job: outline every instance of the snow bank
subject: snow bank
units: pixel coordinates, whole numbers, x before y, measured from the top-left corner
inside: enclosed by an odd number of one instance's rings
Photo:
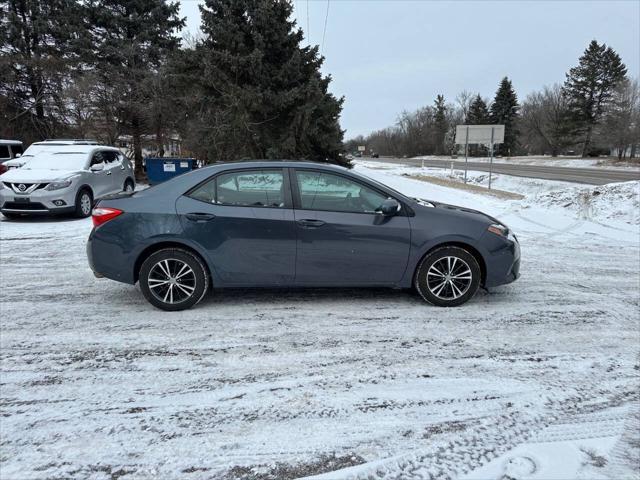
[[[529,205],[548,208],[561,207],[576,212],[581,218],[597,221],[617,220],[636,225],[640,224],[640,180],[599,186],[582,186],[550,191],[538,194],[526,200]]]

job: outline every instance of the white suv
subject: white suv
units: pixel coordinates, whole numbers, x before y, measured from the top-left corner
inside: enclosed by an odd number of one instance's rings
[[[80,218],[90,216],[94,200],[109,194],[125,191],[133,192],[135,188],[134,173],[130,162],[120,150],[112,147],[96,145],[76,145],[59,146],[47,149],[30,157],[29,161],[21,168],[11,169],[0,176],[0,210],[8,219],[24,215],[36,215],[62,213],[73,213]]]

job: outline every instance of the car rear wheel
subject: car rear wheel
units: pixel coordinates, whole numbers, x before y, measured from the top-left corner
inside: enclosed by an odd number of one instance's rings
[[[129,193],[133,192],[134,190],[134,185],[132,181],[128,179],[128,180],[125,181],[123,191]]]
[[[458,247],[443,247],[435,250],[427,255],[422,261],[417,271],[414,283],[417,290],[425,301],[437,306],[450,307],[462,305],[474,296],[480,284],[481,276],[481,270],[475,257],[465,249]]]
[[[139,276],[140,286],[143,294],[148,301],[157,308],[168,311],[178,311],[190,308],[199,302],[207,292],[209,280],[208,273],[202,261],[195,255],[189,251],[177,248],[166,248],[158,251],[149,256],[142,264]]]
[[[75,216],[79,218],[85,218],[90,216],[92,211],[93,199],[91,192],[85,189],[79,191],[76,197],[75,208]]]

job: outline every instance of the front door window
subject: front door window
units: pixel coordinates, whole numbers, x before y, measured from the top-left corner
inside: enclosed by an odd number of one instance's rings
[[[368,187],[339,175],[313,171],[296,171],[301,200],[301,208],[305,210],[312,210],[359,213],[375,213],[388,197]]]

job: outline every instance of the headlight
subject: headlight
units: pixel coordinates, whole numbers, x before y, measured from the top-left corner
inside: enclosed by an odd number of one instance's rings
[[[507,227],[503,225],[499,224],[492,224],[486,229],[490,232],[505,238],[513,242],[517,242],[517,239],[511,230]]]
[[[45,190],[49,191],[61,189],[66,188],[70,186],[72,182],[73,181],[69,179],[67,180],[49,183],[45,189]]]

